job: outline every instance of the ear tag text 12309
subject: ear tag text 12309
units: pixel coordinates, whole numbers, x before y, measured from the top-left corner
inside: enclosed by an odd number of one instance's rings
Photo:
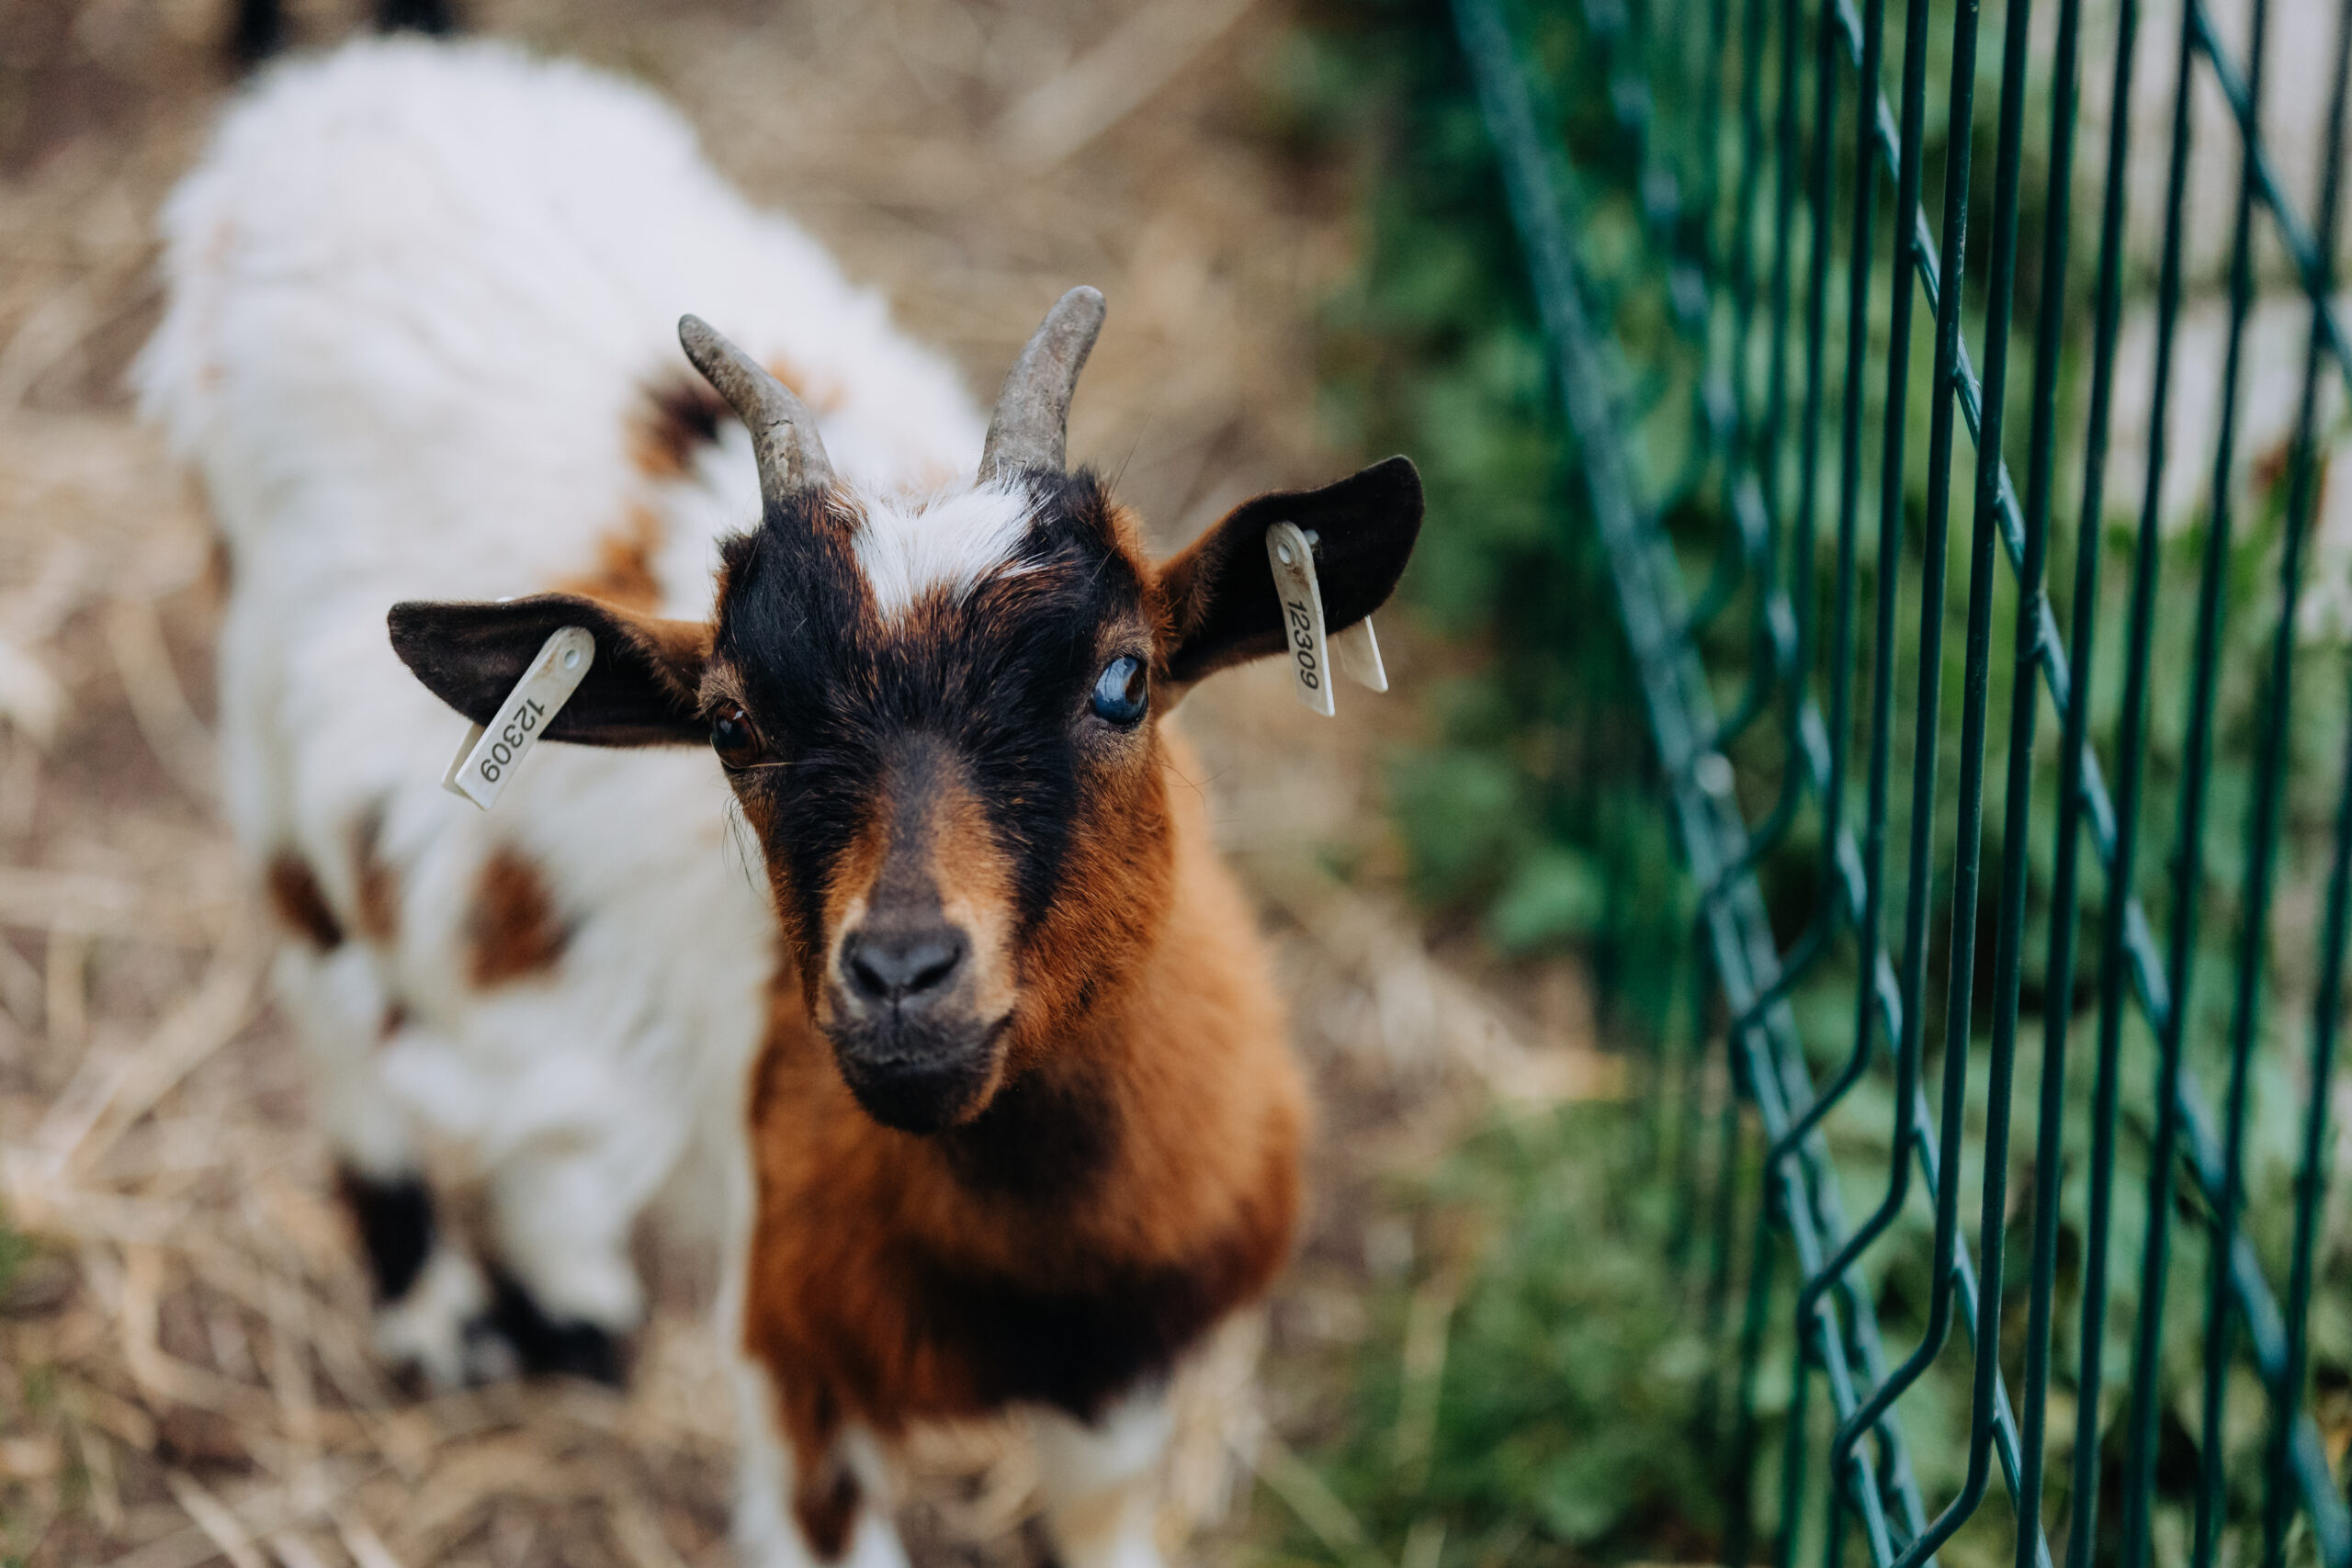
[[[1329,676],[1334,663],[1367,690],[1385,694],[1389,685],[1376,637],[1369,615],[1326,637],[1319,586],[1315,569],[1316,533],[1283,521],[1271,525],[1266,536],[1268,554],[1283,617],[1295,693],[1301,704],[1329,717],[1334,715]]]
[[[1265,537],[1293,673],[1295,694],[1302,705],[1328,717],[1336,713],[1330,688],[1330,663],[1318,585],[1315,574],[1311,547],[1303,531],[1294,524],[1283,520],[1269,526]]]
[[[519,766],[587,674],[595,655],[594,638],[585,628],[568,626],[550,635],[488,725],[473,725],[443,781],[443,787],[466,797],[486,811],[490,808]]]

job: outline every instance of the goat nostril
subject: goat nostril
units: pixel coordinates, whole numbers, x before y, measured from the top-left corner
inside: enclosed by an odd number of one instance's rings
[[[922,945],[909,956],[910,976],[906,986],[910,992],[919,993],[935,988],[946,980],[956,967],[960,959],[960,944],[943,942],[934,942]]]
[[[853,990],[870,1002],[888,1002],[923,998],[949,983],[965,956],[966,944],[960,931],[932,931],[914,933],[854,936],[846,945],[844,964]]]

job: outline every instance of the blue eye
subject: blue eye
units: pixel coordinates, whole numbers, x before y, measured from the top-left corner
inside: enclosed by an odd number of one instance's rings
[[[1142,717],[1148,702],[1148,673],[1142,661],[1133,656],[1119,656],[1104,668],[1092,689],[1091,705],[1094,713],[1108,722],[1124,727],[1132,726]]]

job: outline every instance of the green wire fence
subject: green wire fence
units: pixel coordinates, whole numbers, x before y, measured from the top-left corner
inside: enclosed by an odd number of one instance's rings
[[[2312,1306],[2328,1271],[2331,1082],[2352,890],[2352,760],[2311,744],[2346,736],[2343,646],[2309,634],[2302,599],[2325,563],[2312,541],[2352,350],[2334,299],[2351,10],[2273,38],[2269,0],[2251,0],[2231,40],[2205,0],[2149,15],[2176,33],[2153,281],[2132,170],[2140,0],[2007,0],[1997,71],[1980,63],[1977,0],[1584,0],[1577,8],[1453,0],[1458,34],[1498,159],[1690,880],[1711,1029],[1737,1094],[1711,1117],[1703,1058],[1659,1080],[1684,1180],[1711,1180],[1709,1289],[1732,1351],[1721,1433],[1732,1506],[1727,1560],[1808,1555],[1907,1568],[1990,1529],[2017,1563],[2352,1562],[2352,1518],[2314,1402]],[[2312,189],[2291,189],[2266,130],[2265,71],[2279,50],[2325,57],[2325,127],[2306,149]],[[2292,433],[2276,454],[2251,450],[2245,388],[2260,375],[2257,299],[2285,296],[2296,312]],[[2179,351],[2199,231],[2227,238],[2222,355]],[[2281,1096],[2293,1106],[2292,1183],[2274,1213],[2249,1206],[2253,1129]],[[2194,142],[2220,131],[2231,148],[2229,186],[2189,192]],[[2187,523],[2167,514],[2168,465],[2210,476]],[[2192,451],[2168,451],[2192,392],[2211,416]],[[2110,453],[2119,422],[2145,412],[2127,472]],[[2103,79],[2103,125],[2084,111],[2086,71]],[[2153,350],[2120,352],[2144,321]]]

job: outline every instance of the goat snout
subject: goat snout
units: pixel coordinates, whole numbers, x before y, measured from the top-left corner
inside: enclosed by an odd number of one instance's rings
[[[986,1100],[996,1074],[1004,1019],[985,1016],[980,1008],[973,940],[964,929],[932,913],[907,919],[885,911],[869,916],[845,934],[840,944],[831,985],[831,1017],[826,1025],[842,1077],[868,1113],[886,1125],[913,1133],[932,1133],[963,1119]]]
[[[840,959],[843,988],[865,1009],[925,1010],[956,991],[972,946],[963,931],[946,924],[927,924],[916,926],[868,926],[850,934],[843,943]]]

